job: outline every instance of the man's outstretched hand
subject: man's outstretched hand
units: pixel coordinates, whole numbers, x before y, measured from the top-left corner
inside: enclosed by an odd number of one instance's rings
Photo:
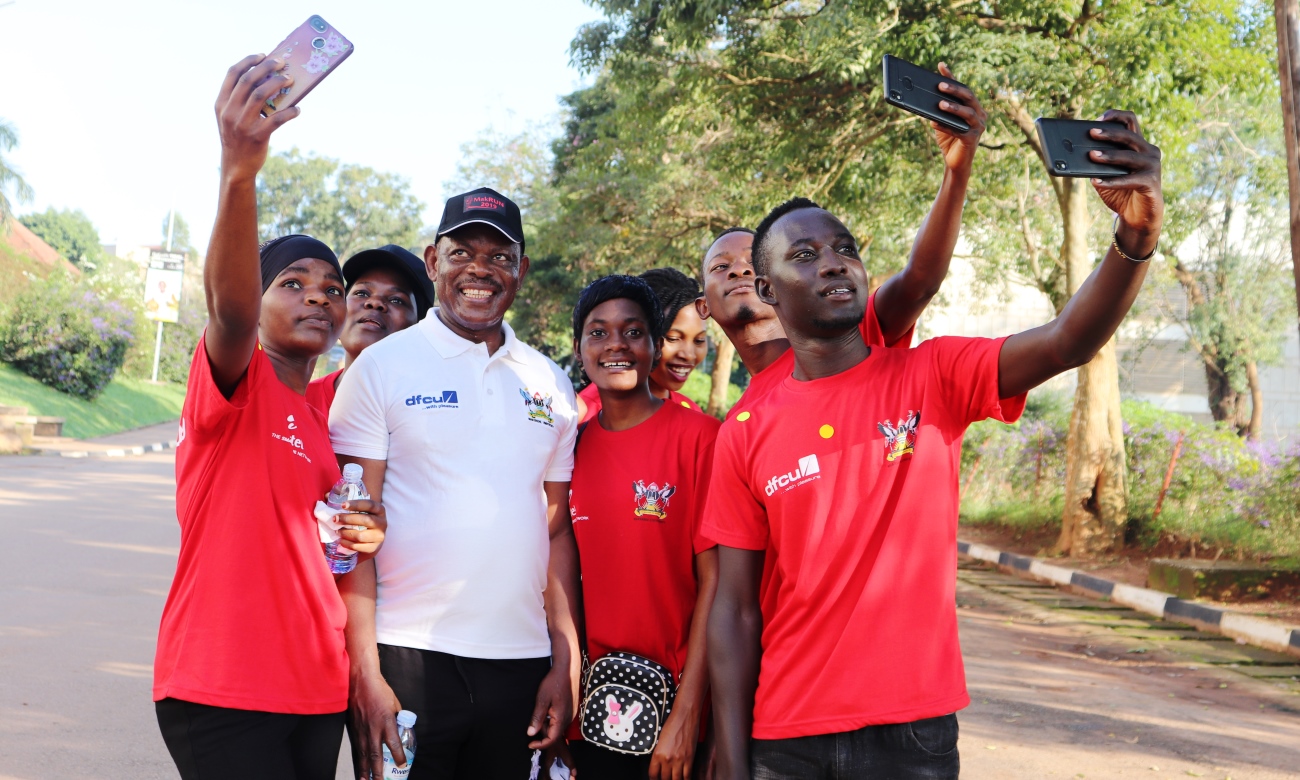
[[[1121,250],[1130,257],[1145,257],[1155,249],[1163,222],[1164,204],[1161,181],[1161,150],[1143,137],[1137,117],[1133,112],[1112,109],[1105,112],[1100,120],[1121,123],[1125,129],[1094,129],[1090,131],[1092,138],[1118,143],[1129,148],[1124,150],[1094,150],[1089,153],[1092,161],[1116,165],[1131,170],[1128,174],[1118,177],[1092,180],[1093,185],[1106,206],[1118,215],[1117,237]]]
[[[930,121],[947,169],[970,171],[978,146],[980,137],[986,128],[987,114],[971,89],[949,82],[940,82],[939,89],[945,98],[940,104],[941,110],[953,114],[966,122],[970,128],[966,133],[959,133],[936,122]],[[939,63],[939,74],[946,78],[956,78],[946,63]]]
[[[556,664],[548,673],[540,685],[537,693],[535,707],[526,735],[534,740],[527,745],[530,749],[547,751],[560,740],[571,723],[574,711],[573,688],[567,666]]]
[[[250,55],[231,67],[227,73],[215,105],[222,146],[222,175],[228,180],[254,180],[267,158],[270,135],[279,127],[299,114],[301,110],[296,106],[275,112],[268,118],[260,114],[267,100],[292,83],[292,78],[280,72],[286,67],[282,61],[260,55]]]

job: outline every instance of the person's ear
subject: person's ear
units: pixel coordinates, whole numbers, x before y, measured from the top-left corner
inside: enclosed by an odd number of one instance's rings
[[[424,257],[426,273],[430,279],[436,283],[437,279],[437,248],[436,244],[427,245],[424,251]]]
[[[773,288],[769,280],[766,276],[756,276],[754,280],[755,292],[760,301],[770,306],[777,306],[778,302]]]
[[[697,314],[704,320],[708,320],[710,316],[707,300],[704,295],[701,295],[695,299],[694,304]]]
[[[518,282],[521,285],[530,267],[530,259],[526,254],[521,256],[519,261]]]

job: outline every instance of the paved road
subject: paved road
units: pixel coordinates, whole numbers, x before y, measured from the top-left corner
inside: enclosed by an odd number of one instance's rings
[[[961,629],[974,705],[961,715],[964,778],[1234,778],[1300,778],[1300,689],[1300,666],[1290,659],[1194,634],[1112,606],[1085,601],[988,571],[963,569],[959,586]],[[143,779],[176,777],[155,726],[149,695],[155,630],[173,570],[178,536],[173,512],[172,457],[166,454],[104,461],[29,457],[0,457],[0,534],[5,539],[8,594],[0,613],[0,780],[58,777]]]

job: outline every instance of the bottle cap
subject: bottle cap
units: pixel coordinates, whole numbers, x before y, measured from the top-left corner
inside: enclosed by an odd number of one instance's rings
[[[363,469],[361,465],[356,463],[347,463],[343,469],[343,477],[351,481],[360,481],[363,473]]]
[[[400,710],[396,717],[398,725],[409,729],[413,727],[417,718],[416,714],[407,710]]]

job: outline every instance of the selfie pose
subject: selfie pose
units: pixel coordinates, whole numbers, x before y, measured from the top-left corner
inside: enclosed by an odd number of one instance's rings
[[[860,331],[865,342],[872,346],[909,347],[916,321],[943,284],[959,236],[964,202],[979,142],[988,118],[977,97],[968,87],[944,79],[937,87],[942,96],[937,108],[967,126],[966,131],[933,121],[929,122],[945,167],[942,182],[932,207],[919,228],[906,267],[886,280],[869,296]],[[715,319],[732,343],[751,378],[739,402],[727,413],[730,417],[762,396],[793,369],[794,359],[786,333],[773,308],[756,296],[752,252],[754,232],[748,228],[734,227],[721,232],[703,256],[704,295],[696,305],[702,317]],[[940,75],[950,79],[953,74],[946,64],[939,63]]]
[[[705,322],[695,309],[695,303],[700,294],[700,288],[696,281],[674,268],[658,268],[642,273],[639,277],[649,285],[662,305],[665,329],[662,341],[661,357],[649,375],[649,388],[655,397],[698,411],[700,406],[679,391],[687,381],[691,372],[706,358],[708,347]],[[598,413],[601,403],[599,391],[594,384],[589,384],[578,395],[581,422],[586,423]]]
[[[342,266],[346,297],[346,312],[339,340],[347,355],[344,367],[311,382],[307,392],[308,401],[327,416],[347,366],[351,365],[365,348],[391,334],[405,329],[422,319],[432,304],[434,290],[422,261],[408,250],[393,244],[374,249],[365,250],[350,257]]]
[[[192,361],[176,449],[177,513],[182,535],[177,569],[162,616],[154,668],[153,694],[161,733],[184,780],[215,777],[320,780],[334,777],[347,703],[348,665],[343,638],[346,612],[322,549],[313,508],[340,477],[323,415],[308,404],[305,393],[315,360],[335,343],[344,314],[343,282],[336,256],[323,242],[293,234],[258,247],[255,178],[265,161],[271,132],[299,114],[295,106],[266,117],[260,113],[267,99],[292,83],[278,60],[252,56],[230,68],[215,106],[222,144],[220,199],[204,270],[209,322]],[[365,530],[343,530],[343,544],[368,557],[382,543],[385,518],[378,502],[349,501],[345,522]]]
[[[676,693],[669,715],[658,701],[629,700],[612,687],[600,687],[597,673],[584,691],[584,706],[570,732],[570,747],[580,777],[602,780],[676,780],[692,776],[706,707],[705,625],[717,578],[716,549],[699,533],[718,420],[655,395],[649,383],[662,358],[659,348],[665,321],[659,300],[643,278],[609,275],[584,288],[574,313],[574,349],[580,365],[600,394],[601,410],[582,429],[576,448],[570,507],[581,565],[587,658],[594,665],[613,652],[630,653],[665,668]]]
[[[719,585],[708,628],[720,776],[726,780],[788,778],[957,778],[959,771],[956,711],[969,704],[958,637],[955,600],[958,469],[962,437],[969,424],[987,417],[1011,423],[1023,412],[1026,392],[1060,373],[1088,362],[1115,332],[1137,295],[1158,242],[1163,216],[1159,150],[1143,138],[1134,114],[1110,110],[1103,119],[1120,124],[1091,132],[1091,139],[1119,144],[1122,150],[1092,150],[1090,159],[1121,167],[1126,175],[1092,182],[1105,205],[1116,214],[1115,233],[1105,258],[1053,323],[1001,339],[934,338],[909,351],[871,348],[858,331],[866,306],[866,276],[854,237],[839,219],[810,201],[796,198],[774,209],[759,226],[753,244],[756,295],[775,310],[795,354],[794,368],[765,395],[740,409],[719,433],[704,534],[719,543]],[[774,592],[759,596],[764,563],[775,570]]]

